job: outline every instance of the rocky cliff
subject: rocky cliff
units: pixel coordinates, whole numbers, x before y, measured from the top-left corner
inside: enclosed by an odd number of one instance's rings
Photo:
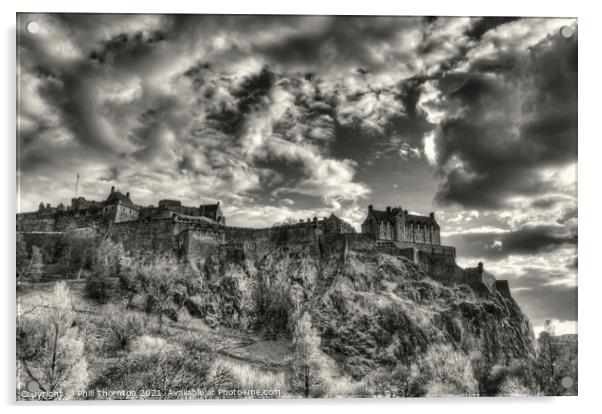
[[[446,286],[432,279],[423,268],[404,257],[380,253],[349,250],[345,243],[334,242],[326,246],[307,244],[280,246],[265,244],[238,250],[210,249],[197,264],[205,286],[204,294],[193,298],[188,304],[189,309],[213,325],[249,330],[261,330],[281,335],[289,335],[293,321],[304,311],[310,312],[314,325],[321,333],[323,350],[337,360],[344,371],[359,378],[377,366],[398,361],[409,361],[425,352],[431,343],[452,343],[468,352],[478,351],[490,361],[534,355],[534,337],[530,323],[513,299],[499,293],[493,293],[483,285],[460,285]]]

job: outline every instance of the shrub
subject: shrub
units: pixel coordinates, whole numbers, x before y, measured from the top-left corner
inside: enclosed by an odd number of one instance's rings
[[[329,379],[328,388],[327,396],[333,398],[356,397],[362,398],[371,397],[372,395],[370,392],[366,383],[362,381],[360,382],[354,381],[347,377],[343,376],[343,377]]]
[[[110,296],[110,291],[112,284],[110,280],[104,272],[102,273],[92,274],[87,277],[86,282],[85,289],[85,293],[88,298],[96,300],[100,303],[103,304],[107,302]]]
[[[527,387],[516,377],[512,376],[507,376],[504,380],[501,385],[499,391],[499,396],[528,396],[533,395],[532,391]]]
[[[426,392],[425,387],[426,379],[416,364],[408,366],[400,363],[391,369],[387,367],[381,368],[369,376],[368,380],[376,395],[394,397],[418,397],[423,396]]]
[[[284,373],[275,373],[263,370],[247,365],[243,365],[228,361],[221,361],[222,366],[229,371],[241,389],[258,390],[277,390],[281,392],[286,389],[286,379]],[[267,398],[280,398],[282,394],[273,394],[271,395],[266,395]]]
[[[462,352],[455,350],[449,345],[434,344],[429,347],[423,360],[422,368],[425,372],[429,381],[426,387],[428,396],[470,395],[478,393],[478,385],[474,377],[470,358]]]
[[[261,323],[261,327],[266,329],[270,333],[275,334],[283,332],[289,332],[289,318],[293,307],[286,284],[284,283],[270,282],[261,277],[256,285],[254,293],[254,298],[258,315],[258,319]]]
[[[155,337],[147,335],[144,335],[139,337],[134,338],[130,343],[129,348],[130,352],[137,354],[144,354],[149,355],[165,351],[168,347],[168,342],[164,339],[159,337]]]
[[[235,384],[231,373],[217,362],[212,360],[211,355],[194,352],[188,352],[181,349],[163,349],[162,351],[151,353],[136,353],[108,366],[99,376],[93,386],[111,390],[153,390],[153,393],[134,396],[150,399],[171,399],[186,398],[180,392],[192,389],[205,389],[234,388]]]
[[[187,299],[184,304],[191,316],[198,318],[202,318],[206,316],[206,312],[204,308],[205,304],[201,296],[192,296]]]
[[[134,312],[128,311],[125,309],[114,306],[107,306],[103,313],[103,319],[105,327],[109,330],[113,341],[117,347],[122,349],[127,347],[133,339],[141,335],[145,332],[145,322],[142,316]]]
[[[128,306],[135,294],[141,294],[144,298],[144,308],[145,312],[157,315],[160,331],[162,328],[164,314],[173,320],[177,320],[177,312],[186,302],[189,296],[189,289],[195,291],[195,287],[188,281],[192,277],[190,269],[184,265],[179,264],[174,256],[168,254],[163,256],[143,259],[121,261],[120,278],[120,286],[126,289],[130,294]]]

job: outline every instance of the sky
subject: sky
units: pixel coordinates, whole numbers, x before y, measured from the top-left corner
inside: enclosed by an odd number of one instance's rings
[[[443,244],[456,246],[460,266],[475,266],[479,260],[499,279],[509,279],[512,293],[538,332],[546,319],[557,321],[557,333],[577,332],[577,23],[575,19],[525,18],[155,15],[20,14],[18,20],[17,211],[35,211],[39,203],[68,204],[75,194],[76,174],[80,174],[78,194],[88,199],[103,200],[112,186],[129,193],[137,205],[156,205],[161,198],[180,199],[187,206],[220,200],[229,225],[263,227],[291,218],[302,219],[334,213],[360,228],[369,204],[379,208],[396,205],[420,214],[437,213]],[[25,29],[28,22],[37,21],[40,30],[34,34]],[[560,27],[572,28],[572,37],[561,36]]]

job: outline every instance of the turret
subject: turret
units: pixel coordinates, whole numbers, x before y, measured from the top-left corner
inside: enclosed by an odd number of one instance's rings
[[[435,218],[435,214],[434,212],[430,212],[429,214],[430,218],[434,220]]]
[[[373,205],[369,205],[368,207],[368,211],[370,212],[373,211]]]
[[[115,190],[115,186],[111,186],[111,191],[109,192],[113,193]]]
[[[484,267],[483,263],[481,262],[479,262],[477,266],[478,271],[479,273],[483,273]]]

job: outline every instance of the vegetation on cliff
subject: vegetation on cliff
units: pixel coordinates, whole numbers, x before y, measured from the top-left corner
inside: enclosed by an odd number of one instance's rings
[[[576,380],[569,388],[557,385],[568,375],[577,378],[565,356],[550,357],[550,350],[536,344],[530,323],[512,299],[477,285],[446,286],[430,278],[423,268],[403,257],[379,253],[348,250],[344,244],[321,246],[309,244],[283,245],[258,244],[239,250],[211,247],[201,259],[193,263],[184,263],[173,256],[132,255],[107,240],[83,271],[88,281],[77,281],[77,272],[70,273],[74,320],[69,334],[84,345],[74,361],[85,361],[88,381],[97,388],[115,391],[124,384],[131,388],[150,387],[161,391],[152,396],[110,394],[112,398],[198,398],[243,397],[249,395],[189,394],[167,392],[188,387],[178,379],[194,377],[193,386],[215,389],[267,389],[280,391],[254,397],[268,398],[298,396],[402,396],[556,394],[576,392]],[[20,298],[18,358],[32,371],[43,372],[47,354],[23,359],[37,339],[32,333],[44,309],[57,306],[50,291],[55,284],[48,272],[56,258],[47,258],[40,270],[38,251],[35,256],[24,254],[19,294]],[[26,370],[20,370],[19,384],[24,388],[34,377]],[[36,269],[34,283],[25,282],[35,259]],[[103,281],[102,296],[93,295],[99,279]],[[160,375],[153,375],[156,364],[163,366]]]

